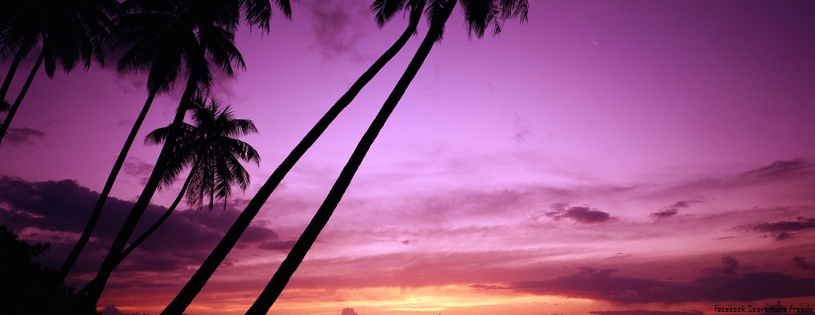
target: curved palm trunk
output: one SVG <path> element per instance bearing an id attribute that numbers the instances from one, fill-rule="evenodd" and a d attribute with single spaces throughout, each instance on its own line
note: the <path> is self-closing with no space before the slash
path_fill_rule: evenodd
<path id="1" fill-rule="evenodd" d="M 44 50 L 40 54 L 24 84 L 18 96 L 9 111 L 5 119 L 3 124 L 0 124 L 0 144 L 7 131 L 10 123 L 29 88 L 35 76 L 43 61 L 45 54 Z"/>
<path id="2" fill-rule="evenodd" d="M 364 86 L 391 60 L 406 43 L 415 31 L 421 16 L 420 12 L 411 16 L 409 26 L 393 45 L 381 56 L 374 63 L 369 69 L 365 71 L 349 89 L 329 110 L 308 133 L 276 169 L 259 190 L 233 224 L 213 251 L 169 305 L 162 311 L 160 315 L 180 315 L 184 312 L 237 242 L 242 234 L 248 227 L 263 205 L 285 176 L 295 164 L 316 141 L 345 107 L 347 107 Z"/>
<path id="3" fill-rule="evenodd" d="M 4 99 L 10 87 L 12 80 L 21 61 L 25 54 L 23 53 L 22 49 L 18 49 L 8 71 L 6 78 L 4 80 L 2 87 L 0 87 L 0 101 L 6 100 Z"/>
<path id="4" fill-rule="evenodd" d="M 323 203 L 290 252 L 263 291 L 246 313 L 248 315 L 266 314 L 283 290 L 323 228 L 324 228 L 351 182 L 362 161 L 381 130 L 425 60 L 439 35 L 441 28 L 449 17 L 455 4 L 456 0 L 448 0 L 439 21 L 440 26 L 431 28 L 421 44 L 416 54 L 409 64 L 405 72 L 398 82 L 381 109 L 355 149 Z"/>
<path id="5" fill-rule="evenodd" d="M 60 276 L 64 279 L 70 271 L 84 248 L 88 242 L 94 230 L 102 211 L 103 207 L 115 181 L 117 176 L 121 169 L 129 151 L 156 95 L 156 90 L 150 91 L 150 93 L 121 150 L 115 162 L 103 189 L 81 236 L 78 240 L 68 257 L 60 269 Z"/>
<path id="6" fill-rule="evenodd" d="M 192 96 L 197 89 L 196 80 L 192 79 L 191 75 L 177 111 L 171 126 L 170 132 L 166 141 L 160 153 L 155 166 L 139 198 L 130 212 L 112 245 L 96 276 L 97 282 L 92 286 L 87 289 L 87 301 L 95 305 L 98 301 L 109 277 L 113 270 L 118 264 L 119 258 L 142 216 L 159 185 L 162 176 L 166 168 L 167 161 L 172 158 L 173 151 L 180 126 L 184 118 Z"/>
<path id="7" fill-rule="evenodd" d="M 145 232 L 125 249 L 122 252 L 113 268 L 118 266 L 129 254 L 152 234 L 160 226 L 165 222 L 178 206 L 184 195 L 190 183 L 191 177 L 188 177 L 182 187 L 178 195 L 172 204 L 158 220 Z M 90 288 L 100 285 L 96 277 L 83 287 L 77 294 L 80 295 L 87 293 Z M 196 169 L 192 169 L 191 174 Z M 195 167 L 198 167 L 197 163 Z"/>
<path id="8" fill-rule="evenodd" d="M 119 262 L 117 262 L 117 266 L 123 260 L 138 246 L 152 234 L 159 227 L 165 222 L 168 217 L 172 214 L 179 204 L 190 183 L 192 177 L 188 177 L 185 181 L 178 195 L 174 201 L 171 205 L 165 212 L 155 223 L 129 246 L 125 249 L 123 251 L 119 258 Z M 192 174 L 198 166 L 197 163 L 194 168 L 191 170 L 190 174 Z"/>

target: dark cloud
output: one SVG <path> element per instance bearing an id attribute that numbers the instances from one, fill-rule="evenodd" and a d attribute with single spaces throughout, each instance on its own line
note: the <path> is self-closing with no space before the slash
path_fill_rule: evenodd
<path id="1" fill-rule="evenodd" d="M 795 256 L 794 255 L 793 260 L 797 265 L 803 269 L 808 270 L 815 270 L 815 264 L 806 262 L 806 261 L 805 257 Z"/>
<path id="2" fill-rule="evenodd" d="M 736 270 L 739 266 L 739 262 L 733 257 L 729 255 L 723 256 L 721 261 L 722 265 L 721 267 L 704 269 L 704 273 L 712 275 L 736 275 Z"/>
<path id="3" fill-rule="evenodd" d="M 577 206 L 568 208 L 566 204 L 555 204 L 551 206 L 556 210 L 551 212 L 547 212 L 546 216 L 550 217 L 556 220 L 567 218 L 583 224 L 603 223 L 609 221 L 611 218 L 608 213 L 587 207 L 583 207 Z"/>
<path id="4" fill-rule="evenodd" d="M 797 231 L 806 229 L 815 228 L 815 217 L 806 218 L 804 217 L 796 217 L 797 221 L 782 221 L 771 223 L 764 223 L 753 227 L 754 230 L 761 232 L 782 232 Z"/>
<path id="5" fill-rule="evenodd" d="M 338 2 L 332 1 L 311 1 L 303 3 L 313 15 L 312 24 L 312 32 L 316 39 L 316 45 L 324 58 L 333 59 L 347 54 L 354 60 L 361 61 L 365 59 L 359 49 L 358 42 L 363 38 L 367 36 L 366 31 L 370 29 L 370 23 L 364 23 L 372 20 L 369 11 L 368 6 L 361 3 L 342 1 Z"/>
<path id="6" fill-rule="evenodd" d="M 589 312 L 589 314 L 604 315 L 702 315 L 703 312 L 694 310 L 690 311 L 665 311 L 643 310 L 622 310 L 620 311 L 595 311 Z"/>
<path id="7" fill-rule="evenodd" d="M 792 237 L 792 234 L 787 232 L 781 232 L 773 235 L 774 238 L 778 241 L 782 241 L 788 239 Z"/>
<path id="8" fill-rule="evenodd" d="M 122 170 L 125 174 L 135 177 L 139 179 L 141 185 L 145 185 L 147 182 L 151 174 L 155 164 L 149 164 L 138 158 L 132 157 L 128 157 L 125 161 L 123 165 Z"/>
<path id="9" fill-rule="evenodd" d="M 677 214 L 678 214 L 678 210 L 674 208 L 668 208 L 670 209 L 666 209 L 656 212 L 650 214 L 651 217 L 659 219 L 660 218 L 665 218 L 673 216 Z"/>
<path id="10" fill-rule="evenodd" d="M 802 297 L 815 295 L 815 278 L 801 278 L 774 272 L 757 272 L 738 274 L 734 272 L 739 262 L 727 255 L 723 260 L 723 266 L 718 273 L 706 275 L 691 281 L 672 281 L 656 279 L 617 277 L 612 275 L 616 270 L 608 269 L 580 268 L 580 271 L 570 275 L 542 281 L 526 281 L 513 284 L 514 290 L 544 295 L 556 295 L 601 300 L 624 304 L 661 303 L 671 304 L 688 302 L 747 301 L 780 298 Z"/>
<path id="11" fill-rule="evenodd" d="M 18 178 L 0 177 L 0 221 L 12 230 L 20 231 L 28 227 L 35 227 L 53 234 L 50 261 L 42 261 L 47 265 L 60 265 L 76 240 L 60 236 L 62 232 L 81 233 L 100 194 L 98 194 L 72 180 L 37 182 L 28 182 Z M 171 271 L 200 265 L 238 216 L 239 210 L 228 204 L 226 210 L 200 211 L 177 211 L 148 239 L 125 260 L 119 268 L 123 271 Z M 113 198 L 109 198 L 89 244 L 75 267 L 77 275 L 95 272 L 103 258 L 134 203 Z M 278 235 L 274 231 L 253 224 L 246 231 L 238 244 L 239 249 L 278 239 Z M 140 235 L 166 211 L 164 207 L 149 205 L 133 237 Z"/>
<path id="12" fill-rule="evenodd" d="M 106 305 L 102 311 L 102 315 L 149 315 L 147 314 L 141 314 L 137 312 L 131 313 L 124 313 L 122 312 L 113 305 Z"/>
<path id="13" fill-rule="evenodd" d="M 345 308 L 344 310 L 343 308 L 341 315 L 358 315 L 358 313 L 352 308 Z"/>
<path id="14" fill-rule="evenodd" d="M 505 290 L 510 288 L 502 286 L 496 285 L 490 285 L 478 284 L 474 284 L 469 286 L 471 288 L 479 290 Z"/>
<path id="15" fill-rule="evenodd" d="M 8 143 L 16 145 L 23 144 L 34 144 L 34 138 L 38 138 L 41 139 L 45 137 L 45 133 L 39 130 L 38 130 L 25 127 L 21 128 L 9 128 L 6 135 L 3 139 Z"/>
<path id="16" fill-rule="evenodd" d="M 670 217 L 678 214 L 678 210 L 682 208 L 687 208 L 691 205 L 695 203 L 701 203 L 705 201 L 701 200 L 683 200 L 675 203 L 657 212 L 651 213 L 650 216 L 657 219 Z"/>
<path id="17" fill-rule="evenodd" d="M 775 162 L 768 166 L 749 171 L 742 174 L 743 177 L 762 178 L 774 178 L 785 177 L 785 176 L 811 172 L 815 168 L 815 164 L 807 160 L 800 158 L 792 160 L 780 160 Z"/>
<path id="18" fill-rule="evenodd" d="M 749 227 L 750 230 L 761 233 L 768 233 L 778 241 L 785 240 L 790 238 L 793 236 L 792 232 L 815 228 L 815 217 L 805 218 L 807 217 L 798 216 L 796 221 L 781 221 L 770 223 L 764 223 Z"/>

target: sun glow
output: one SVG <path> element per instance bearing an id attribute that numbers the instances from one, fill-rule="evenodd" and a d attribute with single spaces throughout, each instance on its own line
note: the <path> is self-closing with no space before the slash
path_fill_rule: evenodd
<path id="1" fill-rule="evenodd" d="M 582 300 L 551 296 L 538 296 L 522 294 L 506 289 L 479 290 L 468 286 L 452 285 L 439 287 L 402 288 L 392 287 L 326 290 L 322 289 L 295 289 L 286 291 L 271 312 L 280 311 L 285 313 L 319 309 L 335 309 L 339 307 L 352 307 L 358 310 L 367 310 L 379 314 L 402 314 L 406 312 L 440 312 L 470 314 L 484 308 L 498 307 L 505 308 L 528 307 L 534 305 L 554 305 L 565 302 L 592 302 L 588 300 Z M 314 302 L 321 300 L 326 302 Z"/>

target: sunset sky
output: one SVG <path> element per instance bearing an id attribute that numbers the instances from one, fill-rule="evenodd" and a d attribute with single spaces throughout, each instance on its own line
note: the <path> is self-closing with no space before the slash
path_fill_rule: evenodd
<path id="1" fill-rule="evenodd" d="M 773 305 L 815 307 L 815 1 L 530 1 L 529 22 L 507 21 L 499 37 L 469 38 L 460 9 L 454 11 L 441 44 L 436 45 L 369 153 L 339 207 L 270 314 L 396 315 L 431 314 L 713 315 L 715 305 Z M 261 164 L 246 164 L 253 184 L 222 209 L 178 212 L 114 272 L 100 303 L 107 315 L 161 312 L 203 261 L 259 187 L 307 131 L 373 61 L 393 43 L 408 23 L 400 17 L 378 30 L 366 1 L 302 0 L 294 4 L 291 21 L 275 9 L 270 34 L 242 26 L 236 40 L 248 67 L 231 78 L 219 73 L 212 94 L 234 109 L 235 117 L 253 119 L 260 133 L 242 138 L 260 151 Z M 147 96 L 144 73 L 116 74 L 116 53 L 110 53 L 105 66 L 36 78 L 0 148 L 0 221 L 31 243 L 52 242 L 51 250 L 39 258 L 44 264 L 59 267 L 82 231 L 122 144 Z M 355 146 L 405 68 L 428 27 L 422 21 L 419 32 L 354 101 L 288 175 L 186 314 L 243 314 L 264 287 L 323 200 Z M 80 287 L 92 278 L 153 167 L 160 147 L 142 145 L 139 139 L 130 154 L 103 213 L 102 221 L 67 282 Z M 170 123 L 184 86 L 179 80 L 171 93 L 157 98 L 138 137 Z M 175 197 L 183 181 L 156 195 L 137 233 L 155 221 Z M 34 51 L 21 66 L 7 98 L 15 98 L 38 53 Z M 0 66 L 4 77 L 10 60 Z"/>

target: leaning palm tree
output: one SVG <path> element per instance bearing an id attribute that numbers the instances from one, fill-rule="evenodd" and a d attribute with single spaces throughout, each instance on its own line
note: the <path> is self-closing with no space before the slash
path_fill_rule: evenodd
<path id="1" fill-rule="evenodd" d="M 174 117 L 167 139 L 160 153 L 154 168 L 141 194 L 123 224 L 97 274 L 98 284 L 88 289 L 88 300 L 96 304 L 121 254 L 159 185 L 164 175 L 165 169 L 171 159 L 180 127 L 193 94 L 199 90 L 207 91 L 212 82 L 212 78 L 207 57 L 228 74 L 232 73 L 233 65 L 245 67 L 240 53 L 234 45 L 234 34 L 237 18 L 237 10 L 230 10 L 230 0 L 212 3 L 189 0 L 171 0 L 169 5 L 159 6 L 156 12 L 142 12 L 150 22 L 166 22 L 166 26 L 158 32 L 171 32 L 170 37 L 173 43 L 169 48 L 175 57 L 170 60 L 179 70 L 183 62 L 187 75 L 187 84 L 178 109 Z M 142 44 L 150 47 L 150 42 Z M 222 6 L 212 6 L 218 3 Z"/>
<path id="2" fill-rule="evenodd" d="M 519 16 L 522 22 L 527 19 L 528 5 L 527 0 L 431 0 L 427 10 L 430 28 L 409 65 L 357 146 L 317 212 L 267 285 L 246 314 L 266 314 L 278 297 L 327 223 L 343 196 L 368 151 L 386 122 L 422 65 L 435 43 L 441 40 L 445 24 L 457 1 L 461 2 L 470 33 L 482 38 L 486 29 L 492 25 L 494 34 L 500 33 L 502 24 L 508 18 Z"/>
<path id="3" fill-rule="evenodd" d="M 0 101 L 7 103 L 5 99 L 6 94 L 10 86 L 11 81 L 16 70 L 26 53 L 21 52 L 20 54 L 13 52 L 14 48 L 7 40 L 10 31 L 9 27 L 13 18 L 17 16 L 24 2 L 20 0 L 12 0 L 3 5 L 3 9 L 0 13 L 0 43 L 2 43 L 2 48 L 0 48 L 0 60 L 5 60 L 13 55 L 14 57 L 6 76 L 0 89 Z"/>
<path id="4" fill-rule="evenodd" d="M 191 74 L 189 58 L 196 54 L 193 50 L 195 45 L 181 44 L 179 39 L 189 35 L 190 29 L 183 27 L 182 17 L 178 15 L 179 7 L 196 2 L 184 1 L 129 1 L 123 3 L 122 8 L 123 14 L 115 20 L 117 27 L 115 33 L 116 41 L 115 46 L 130 48 L 119 62 L 118 71 L 123 72 L 135 70 L 148 72 L 147 84 L 148 96 L 122 147 L 82 234 L 60 270 L 63 278 L 68 274 L 91 237 L 118 174 L 155 97 L 172 89 L 173 84 L 178 76 L 182 64 L 186 63 L 188 75 Z M 220 0 L 188 10 L 195 13 L 199 19 L 203 17 L 213 20 L 213 14 L 216 26 L 223 27 L 220 31 L 215 29 L 211 32 L 222 39 L 214 41 L 216 46 L 210 48 L 210 53 L 220 50 L 223 52 L 212 55 L 218 65 L 229 74 L 233 72 L 228 61 L 240 56 L 235 49 L 224 49 L 216 47 L 228 42 L 231 47 L 232 34 L 241 14 L 250 25 L 255 26 L 268 33 L 272 14 L 271 5 L 268 0 Z M 288 0 L 275 0 L 276 4 L 287 18 L 291 18 L 291 6 Z M 200 79 L 202 85 L 208 85 L 209 75 L 205 72 Z"/>
<path id="5" fill-rule="evenodd" d="M 247 143 L 235 138 L 240 136 L 258 132 L 252 120 L 235 119 L 229 106 L 222 109 L 218 101 L 213 98 L 207 104 L 199 96 L 191 102 L 192 119 L 195 125 L 184 123 L 181 127 L 172 159 L 168 163 L 160 187 L 167 187 L 175 180 L 182 169 L 189 167 L 190 171 L 181 189 L 172 204 L 150 228 L 123 250 L 116 263 L 117 266 L 135 249 L 163 224 L 175 210 L 185 195 L 188 206 L 199 210 L 207 204 L 211 211 L 216 200 L 223 200 L 224 208 L 232 193 L 231 187 L 236 184 L 243 191 L 248 187 L 250 180 L 249 175 L 239 161 L 259 163 L 260 157 L 257 151 Z M 160 144 L 165 142 L 170 133 L 170 125 L 153 131 L 146 136 L 145 144 Z M 85 287 L 92 288 L 93 284 Z"/>
<path id="6" fill-rule="evenodd" d="M 92 59 L 103 65 L 105 41 L 112 26 L 110 18 L 117 10 L 118 4 L 117 0 L 32 0 L 12 6 L 13 13 L 6 13 L 0 21 L 4 29 L 0 38 L 0 56 L 5 57 L 13 54 L 14 58 L 0 90 L 0 100 L 4 100 L 15 72 L 22 59 L 38 44 L 42 43 L 42 49 L 23 86 L 5 118 L 5 122 L 0 128 L 0 142 L 8 128 L 41 65 L 45 63 L 45 71 L 48 77 L 53 77 L 58 63 L 62 65 L 64 71 L 69 73 L 81 60 L 86 70 L 90 67 Z"/>
<path id="7" fill-rule="evenodd" d="M 404 46 L 409 39 L 416 31 L 426 0 L 380 0 L 375 2 L 373 8 L 377 12 L 376 19 L 380 27 L 397 13 L 404 10 L 410 12 L 410 22 L 406 29 L 393 45 L 370 66 L 304 137 L 275 170 L 248 204 L 215 248 L 183 288 L 161 314 L 182 314 L 205 285 L 238 241 L 242 234 L 248 227 L 263 205 L 285 176 L 305 153 L 317 140 L 333 121 L 351 102 L 362 89 Z"/>
<path id="8" fill-rule="evenodd" d="M 188 78 L 187 98 L 197 85 L 208 86 L 212 80 L 207 69 L 199 75 L 191 75 L 198 69 L 207 67 L 206 60 L 194 59 L 208 53 L 215 63 L 230 75 L 234 72 L 231 66 L 233 60 L 243 68 L 243 63 L 239 53 L 232 43 L 234 38 L 233 34 L 241 12 L 249 24 L 268 32 L 271 15 L 271 6 L 268 0 L 227 0 L 211 1 L 206 4 L 190 1 L 161 1 L 157 0 L 141 1 L 130 0 L 123 3 L 122 11 L 126 13 L 116 19 L 116 46 L 129 48 L 118 64 L 118 71 L 125 72 L 134 70 L 148 72 L 148 97 L 127 138 L 114 164 L 82 234 L 60 270 L 64 278 L 68 274 L 92 235 L 110 191 L 156 95 L 170 91 L 183 65 L 186 69 Z M 277 4 L 287 18 L 292 15 L 289 0 L 276 0 Z M 200 42 L 195 38 L 194 33 L 202 29 Z M 203 53 L 198 47 L 203 44 Z"/>

